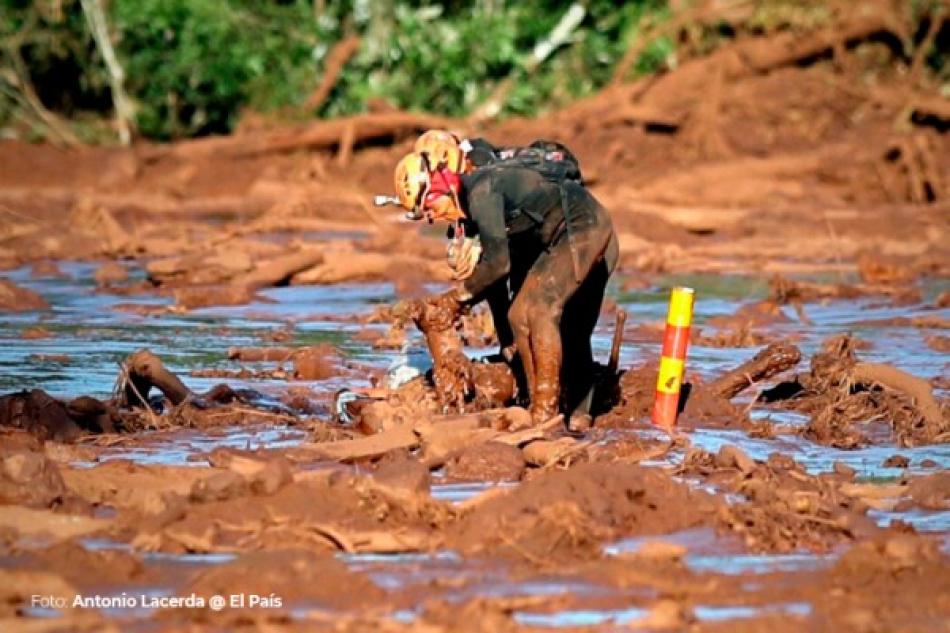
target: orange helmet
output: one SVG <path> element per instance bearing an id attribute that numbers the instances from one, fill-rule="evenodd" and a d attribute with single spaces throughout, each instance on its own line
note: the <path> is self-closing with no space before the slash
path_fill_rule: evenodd
<path id="1" fill-rule="evenodd" d="M 430 187 L 430 173 L 429 162 L 425 154 L 418 152 L 411 152 L 402 158 L 397 165 L 394 174 L 394 187 L 398 198 L 401 205 L 411 212 L 417 212 L 421 210 L 422 203 Z"/>
<path id="2" fill-rule="evenodd" d="M 414 151 L 426 155 L 433 167 L 445 167 L 456 173 L 463 173 L 467 168 L 464 151 L 460 148 L 460 139 L 450 132 L 443 130 L 429 130 L 422 134 L 415 143 Z"/>

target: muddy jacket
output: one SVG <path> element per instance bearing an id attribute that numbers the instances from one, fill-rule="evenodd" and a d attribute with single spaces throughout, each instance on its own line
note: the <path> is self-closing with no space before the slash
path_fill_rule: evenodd
<path id="1" fill-rule="evenodd" d="M 574 256 L 576 276 L 580 279 L 584 277 L 595 254 L 585 252 L 585 230 L 596 224 L 599 204 L 583 187 L 572 181 L 565 181 L 559 184 L 528 168 L 495 165 L 462 177 L 460 201 L 468 217 L 466 233 L 479 235 L 483 249 L 482 257 L 472 276 L 465 283 L 466 289 L 476 297 L 511 271 L 509 240 L 527 236 L 534 239 L 526 240 L 545 248 L 551 246 L 566 234 Z"/>

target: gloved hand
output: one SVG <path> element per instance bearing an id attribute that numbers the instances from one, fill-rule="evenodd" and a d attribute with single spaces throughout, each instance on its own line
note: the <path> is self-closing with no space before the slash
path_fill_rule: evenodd
<path id="1" fill-rule="evenodd" d="M 454 241 L 450 244 L 448 252 L 448 261 L 449 265 L 452 269 L 452 276 L 453 280 L 460 281 L 467 279 L 472 275 L 480 259 L 483 250 L 479 238 L 477 236 L 464 238 L 460 241 Z"/>
<path id="2" fill-rule="evenodd" d="M 458 286 L 441 295 L 441 296 L 451 302 L 460 306 L 472 300 L 473 296 L 462 286 Z"/>

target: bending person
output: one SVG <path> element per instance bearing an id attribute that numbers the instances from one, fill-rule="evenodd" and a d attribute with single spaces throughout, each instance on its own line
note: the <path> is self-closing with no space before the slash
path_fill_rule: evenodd
<path id="1" fill-rule="evenodd" d="M 561 411 L 568 414 L 588 412 L 593 384 L 593 358 L 590 339 L 600 312 L 607 281 L 618 259 L 618 245 L 607 210 L 582 186 L 571 179 L 555 182 L 533 169 L 509 165 L 491 165 L 463 175 L 445 166 L 432 166 L 424 153 L 411 153 L 401 160 L 395 171 L 395 187 L 401 204 L 409 211 L 407 218 L 448 221 L 466 233 L 468 247 L 462 249 L 452 262 L 455 278 L 463 283 L 452 294 L 460 304 L 473 304 L 491 295 L 508 297 L 507 323 L 496 323 L 496 330 L 510 328 L 515 350 L 521 361 L 533 419 L 540 423 Z"/>

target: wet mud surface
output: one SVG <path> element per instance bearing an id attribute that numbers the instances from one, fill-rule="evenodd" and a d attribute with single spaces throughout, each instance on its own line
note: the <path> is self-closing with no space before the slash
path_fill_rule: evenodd
<path id="1" fill-rule="evenodd" d="M 950 622 L 950 361 L 949 147 L 947 102 L 919 71 L 923 58 L 901 3 L 829 4 L 827 22 L 763 34 L 740 2 L 727 17 L 743 35 L 693 54 L 654 78 L 617 84 L 550 115 L 478 125 L 386 110 L 349 119 L 278 124 L 240 134 L 157 145 L 60 148 L 0 140 L 0 630 L 73 631 L 640 631 L 937 631 Z M 392 168 L 419 132 L 436 124 L 510 145 L 546 138 L 564 142 L 578 155 L 592 192 L 609 211 L 619 237 L 620 257 L 592 343 L 599 370 L 595 418 L 569 430 L 563 419 L 533 422 L 499 353 L 487 313 L 460 314 L 443 302 L 449 278 L 443 227 L 413 225 L 367 205 L 375 193 L 390 193 Z M 669 292 L 674 284 L 695 288 L 697 299 L 679 424 L 672 436 L 649 425 Z M 616 323 L 621 323 L 618 362 L 608 365 Z M 221 610 L 209 606 L 216 594 L 230 599 Z M 101 601 L 73 607 L 76 595 Z"/>
<path id="2" fill-rule="evenodd" d="M 427 370 L 424 335 L 408 326 L 404 350 L 378 349 L 361 334 L 380 303 L 397 299 L 387 284 L 265 289 L 266 303 L 141 316 L 114 307 L 130 298 L 96 290 L 94 266 L 62 262 L 70 278 L 33 278 L 27 269 L 9 271 L 9 278 L 49 300 L 53 312 L 9 313 L 0 320 L 5 390 L 30 385 L 66 402 L 80 393 L 107 401 L 122 363 L 142 347 L 152 349 L 190 393 L 211 393 L 222 380 L 246 399 L 220 406 L 220 422 L 171 423 L 171 410 L 154 410 L 158 424 L 135 433 L 87 432 L 67 443 L 6 429 L 2 437 L 2 516 L 5 622 L 27 619 L 72 629 L 173 630 L 183 627 L 268 625 L 300 630 L 470 630 L 544 630 L 825 628 L 863 630 L 900 624 L 909 630 L 932 630 L 946 620 L 950 516 L 946 477 L 950 461 L 941 441 L 901 442 L 886 423 L 857 421 L 865 441 L 843 447 L 815 440 L 808 412 L 761 399 L 767 388 L 809 372 L 809 364 L 835 334 L 851 331 L 855 356 L 924 377 L 946 375 L 946 357 L 927 345 L 927 328 L 880 324 L 895 315 L 933 314 L 926 301 L 943 290 L 940 283 L 924 282 L 921 304 L 897 309 L 868 298 L 847 302 L 802 302 L 808 328 L 792 306 L 778 306 L 754 330 L 774 340 L 794 341 L 803 358 L 761 384 L 728 375 L 765 348 L 692 344 L 687 379 L 698 393 L 740 394 L 714 410 L 687 403 L 677 439 L 652 428 L 637 402 L 652 399 L 650 359 L 658 354 L 666 286 L 690 282 L 700 298 L 696 329 L 716 333 L 768 290 L 754 279 L 715 276 L 657 277 L 650 286 L 630 293 L 619 279 L 609 292 L 615 306 L 629 312 L 620 359 L 623 402 L 581 437 L 533 430 L 526 410 L 515 408 L 446 415 L 433 387 L 416 387 L 418 376 L 393 392 L 383 387 L 396 373 Z M 386 423 L 368 438 L 383 445 L 352 448 L 362 433 L 335 416 L 340 388 L 378 399 L 348 405 L 355 421 L 381 403 L 425 418 Z M 255 607 L 167 606 L 171 597 L 233 594 L 257 595 Z M 112 595 L 114 602 L 94 609 L 29 605 L 32 596 Z M 301 349 L 321 349 L 321 371 L 310 381 L 295 375 L 294 355 Z M 609 354 L 613 319 L 606 313 L 594 339 L 598 359 Z M 415 425 L 411 439 L 389 443 L 405 424 Z M 40 327 L 51 336 L 23 339 L 23 330 Z M 456 346 L 475 358 L 495 350 Z M 124 594 L 138 597 L 135 606 L 117 600 Z M 947 397 L 943 386 L 932 392 L 939 403 Z M 148 293 L 134 301 L 157 303 Z"/>

